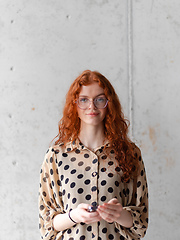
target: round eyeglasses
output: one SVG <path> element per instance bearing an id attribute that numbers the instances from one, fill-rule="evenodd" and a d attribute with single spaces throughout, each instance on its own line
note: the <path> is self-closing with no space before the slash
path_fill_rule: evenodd
<path id="1" fill-rule="evenodd" d="M 77 104 L 79 108 L 83 109 L 84 110 L 88 108 L 89 108 L 89 107 L 92 101 L 94 105 L 94 106 L 99 109 L 102 109 L 106 107 L 108 103 L 108 99 L 105 97 L 98 97 L 100 96 L 97 97 L 92 100 L 88 99 L 90 98 L 84 97 L 79 97 L 76 101 Z"/>

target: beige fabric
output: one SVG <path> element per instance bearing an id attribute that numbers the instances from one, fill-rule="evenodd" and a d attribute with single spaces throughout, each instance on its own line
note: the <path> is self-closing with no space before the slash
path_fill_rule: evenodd
<path id="1" fill-rule="evenodd" d="M 136 146 L 135 149 L 135 156 L 139 159 L 140 167 L 140 174 L 135 181 L 131 180 L 127 184 L 120 181 L 123 174 L 115 157 L 114 151 L 108 147 L 104 150 L 104 145 L 93 152 L 86 148 L 77 138 L 77 141 L 66 145 L 57 145 L 48 149 L 42 167 L 40 176 L 39 209 L 41 239 L 52 240 L 73 240 L 94 239 L 98 240 L 111 239 L 118 239 L 122 240 L 127 239 L 131 240 L 135 239 L 139 239 L 145 235 L 148 224 L 148 191 L 145 171 L 143 162 L 140 151 Z M 116 197 L 125 209 L 131 212 L 133 219 L 133 227 L 129 229 L 123 227 L 116 223 L 108 223 L 103 220 L 97 223 L 89 224 L 79 223 L 66 230 L 58 232 L 54 230 L 52 225 L 54 216 L 58 214 L 69 212 L 70 209 L 75 209 L 79 203 L 98 204 L 100 205 Z"/>

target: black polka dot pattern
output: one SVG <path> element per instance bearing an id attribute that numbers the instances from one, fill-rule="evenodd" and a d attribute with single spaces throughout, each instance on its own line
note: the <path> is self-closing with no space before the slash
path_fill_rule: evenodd
<path id="1" fill-rule="evenodd" d="M 100 205 L 109 201 L 113 198 L 117 198 L 118 202 L 126 209 L 132 213 L 133 219 L 133 226 L 127 229 L 116 223 L 112 219 L 112 222 L 107 222 L 103 220 L 94 224 L 86 224 L 82 222 L 74 225 L 63 231 L 62 239 L 66 240 L 85 239 L 96 239 L 100 240 L 107 239 L 133 240 L 142 238 L 146 233 L 148 222 L 148 189 L 144 165 L 140 151 L 136 146 L 134 156 L 137 160 L 140 166 L 139 176 L 135 179 L 132 179 L 126 183 L 123 182 L 122 177 L 123 173 L 116 159 L 114 150 L 103 146 L 97 149 L 95 153 L 86 148 L 83 144 L 77 140 L 66 145 L 56 146 L 48 149 L 40 173 L 41 178 L 39 196 L 39 228 L 41 233 L 42 239 L 55 239 L 57 234 L 53 227 L 53 218 L 58 213 L 66 213 L 75 208 L 81 203 L 86 203 L 95 206 Z"/>

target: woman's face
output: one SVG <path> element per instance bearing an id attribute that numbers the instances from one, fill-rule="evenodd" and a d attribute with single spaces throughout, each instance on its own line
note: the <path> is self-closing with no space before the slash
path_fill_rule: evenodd
<path id="1" fill-rule="evenodd" d="M 79 94 L 79 103 L 80 101 L 82 105 L 84 104 L 88 106 L 86 109 L 82 109 L 77 105 L 77 109 L 78 115 L 81 120 L 81 123 L 89 125 L 97 126 L 101 124 L 102 124 L 106 114 L 106 107 L 104 108 L 97 108 L 94 104 L 93 100 L 96 98 L 97 105 L 102 105 L 102 102 L 106 100 L 103 87 L 102 89 L 97 82 L 91 84 L 86 86 L 82 86 L 81 90 Z M 85 103 L 89 101 L 88 100 L 89 98 L 90 102 L 89 106 Z"/>

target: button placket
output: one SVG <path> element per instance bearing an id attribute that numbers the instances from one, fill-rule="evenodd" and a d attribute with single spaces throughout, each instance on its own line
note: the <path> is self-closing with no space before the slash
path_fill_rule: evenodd
<path id="1" fill-rule="evenodd" d="M 92 204 L 94 205 L 98 203 L 98 187 L 97 189 L 98 185 L 98 157 L 97 155 L 93 153 L 92 156 L 92 160 L 91 177 L 91 188 L 92 200 Z M 97 223 L 93 223 L 95 224 L 92 224 L 92 227 L 93 239 L 98 239 L 98 227 Z"/>

